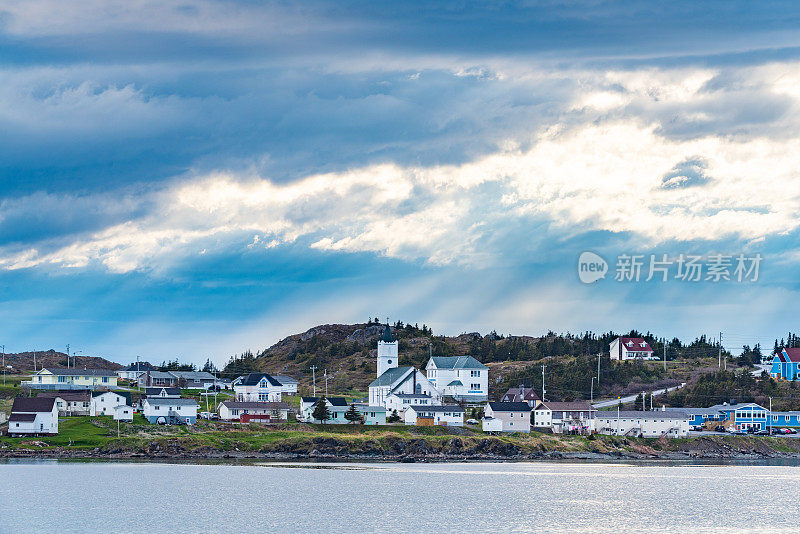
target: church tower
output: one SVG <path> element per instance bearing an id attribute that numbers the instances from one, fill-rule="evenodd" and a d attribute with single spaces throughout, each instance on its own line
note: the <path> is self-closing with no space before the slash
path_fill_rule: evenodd
<path id="1" fill-rule="evenodd" d="M 378 342 L 377 353 L 377 376 L 379 377 L 389 369 L 398 367 L 398 341 L 393 338 L 388 321 L 382 337 Z"/>

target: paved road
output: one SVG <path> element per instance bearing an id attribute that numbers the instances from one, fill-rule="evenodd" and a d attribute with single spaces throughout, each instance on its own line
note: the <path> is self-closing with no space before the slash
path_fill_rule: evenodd
<path id="1" fill-rule="evenodd" d="M 598 401 L 592 404 L 596 408 L 602 408 L 615 406 L 621 402 L 624 404 L 634 402 L 639 394 L 629 396 L 616 399 Z M 660 395 L 683 388 L 687 383 L 681 383 L 680 385 L 668 388 L 651 391 L 652 395 Z"/>

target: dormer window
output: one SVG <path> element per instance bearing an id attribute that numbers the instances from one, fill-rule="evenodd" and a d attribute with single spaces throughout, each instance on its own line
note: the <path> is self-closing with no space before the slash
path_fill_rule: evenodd
<path id="1" fill-rule="evenodd" d="M 634 343 L 631 341 L 630 341 L 625 344 L 629 347 L 633 347 Z"/>
<path id="2" fill-rule="evenodd" d="M 646 342 L 641 342 L 640 345 L 642 348 L 646 347 Z"/>

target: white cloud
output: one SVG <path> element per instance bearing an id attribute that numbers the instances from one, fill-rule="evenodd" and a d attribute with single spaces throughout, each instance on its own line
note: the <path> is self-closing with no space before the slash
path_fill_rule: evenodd
<path id="1" fill-rule="evenodd" d="M 451 263 L 484 266 L 502 257 L 504 251 L 490 248 L 493 234 L 534 221 L 544 221 L 552 239 L 597 230 L 630 234 L 649 245 L 669 240 L 708 240 L 733 239 L 751 242 L 797 230 L 800 207 L 797 170 L 800 166 L 800 140 L 784 134 L 786 125 L 797 120 L 798 95 L 787 81 L 800 77 L 800 64 L 791 63 L 739 69 L 724 76 L 741 81 L 712 90 L 721 73 L 708 69 L 692 69 L 551 73 L 551 77 L 572 77 L 581 88 L 559 114 L 548 109 L 549 126 L 534 133 L 509 132 L 495 153 L 461 164 L 420 166 L 393 164 L 364 165 L 340 172 L 317 174 L 289 183 L 275 183 L 258 175 L 224 172 L 186 177 L 152 197 L 155 208 L 149 213 L 66 243 L 43 242 L 24 248 L 8 246 L 0 250 L 0 266 L 10 270 L 49 264 L 78 268 L 99 262 L 114 272 L 167 267 L 171 259 L 230 246 L 270 248 L 303 239 L 316 250 L 367 252 L 438 265 Z M 682 121 L 714 116 L 732 93 L 757 91 L 788 99 L 782 114 L 750 133 L 739 123 L 734 136 L 715 131 L 689 137 L 665 135 L 667 117 Z M 704 162 L 705 184 L 693 187 L 663 188 L 663 177 L 683 161 L 700 156 Z M 524 81 L 529 74 L 510 71 L 494 77 L 477 68 L 487 84 Z M 7 201 L 6 208 L 14 210 L 14 201 Z M 135 94 L 124 88 L 126 100 Z"/>

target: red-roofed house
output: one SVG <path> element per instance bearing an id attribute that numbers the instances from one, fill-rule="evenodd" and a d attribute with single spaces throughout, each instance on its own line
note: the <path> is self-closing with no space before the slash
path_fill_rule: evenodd
<path id="1" fill-rule="evenodd" d="M 648 359 L 652 357 L 654 352 L 647 342 L 643 338 L 629 337 L 617 337 L 610 345 L 610 356 L 611 360 L 621 360 Z"/>
<path id="2" fill-rule="evenodd" d="M 800 348 L 784 348 L 774 357 L 771 372 L 771 376 L 777 379 L 796 380 L 800 380 Z"/>

